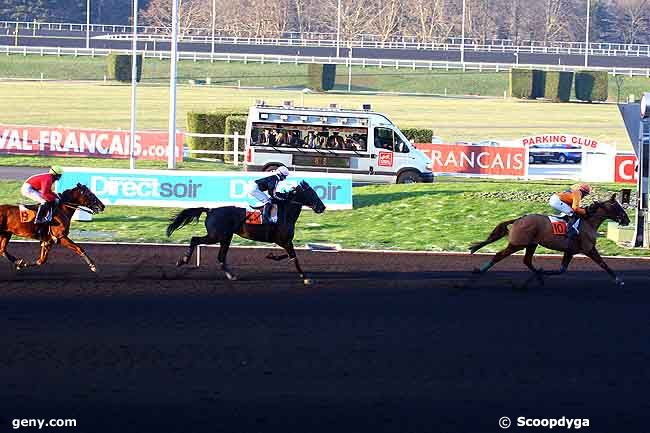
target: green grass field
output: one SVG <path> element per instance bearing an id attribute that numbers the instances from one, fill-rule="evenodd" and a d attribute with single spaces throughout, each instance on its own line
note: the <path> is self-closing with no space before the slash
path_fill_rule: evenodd
<path id="1" fill-rule="evenodd" d="M 549 194 L 565 187 L 566 183 L 546 182 L 527 182 L 477 181 L 443 179 L 433 184 L 371 186 L 354 188 L 354 209 L 346 211 L 327 211 L 321 216 L 305 210 L 300 219 L 296 234 L 296 245 L 301 246 L 309 242 L 338 243 L 348 248 L 442 251 L 465 251 L 470 243 L 485 238 L 498 222 L 532 212 L 548 213 L 551 209 L 545 203 Z M 91 223 L 73 222 L 72 238 L 80 240 L 187 243 L 193 235 L 204 235 L 203 223 L 180 230 L 169 240 L 163 234 L 174 209 L 115 206 L 96 216 Z M 602 237 L 599 241 L 599 248 L 606 255 L 650 255 L 648 250 L 623 248 Z M 0 182 L 0 203 L 18 202 L 20 182 Z M 613 185 L 598 185 L 596 191 L 602 197 L 608 196 L 608 191 L 618 189 Z M 486 247 L 484 251 L 495 251 L 503 246 L 504 241 Z M 235 244 L 250 245 L 254 243 L 237 238 Z M 606 225 L 602 225 L 601 231 L 606 231 Z"/>
<path id="2" fill-rule="evenodd" d="M 502 96 L 508 85 L 508 73 L 450 71 L 401 68 L 353 67 L 351 89 L 355 91 L 419 93 L 430 93 L 442 95 L 469 95 Z M 228 85 L 257 86 L 266 88 L 283 87 L 304 88 L 307 84 L 307 66 L 290 64 L 232 63 L 183 60 L 178 63 L 178 74 L 180 82 L 185 83 L 190 79 L 202 79 L 211 78 L 213 84 Z M 106 72 L 106 62 L 104 57 L 91 57 L 20 55 L 0 56 L 0 78 L 40 79 L 57 80 L 79 80 L 102 81 Z M 639 95 L 650 88 L 650 79 L 642 77 L 623 77 L 619 88 L 615 79 L 610 79 L 609 93 L 611 101 L 625 100 L 629 94 Z M 147 58 L 143 68 L 143 83 L 165 83 L 169 77 L 169 61 Z M 337 72 L 336 90 L 348 90 L 348 69 L 339 66 Z"/>
<path id="3" fill-rule="evenodd" d="M 537 101 L 520 101 L 511 99 L 472 97 L 467 98 L 346 94 L 342 93 L 310 94 L 287 90 L 234 89 L 203 86 L 199 87 L 181 86 L 178 90 L 177 124 L 180 129 L 185 127 L 186 113 L 191 110 L 195 111 L 225 109 L 244 111 L 260 97 L 270 104 L 279 104 L 290 98 L 296 105 L 325 106 L 334 102 L 344 107 L 358 108 L 363 103 L 371 103 L 374 110 L 385 113 L 400 127 L 434 128 L 435 134 L 449 142 L 486 139 L 511 140 L 524 136 L 545 133 L 563 133 L 588 136 L 603 142 L 608 142 L 623 150 L 631 148 L 621 117 L 615 104 L 583 104 L 577 103 L 559 104 Z M 97 83 L 61 82 L 51 83 L 29 82 L 0 82 L 4 102 L 0 106 L 0 118 L 4 124 L 42 125 L 61 125 L 73 127 L 128 128 L 130 124 L 130 87 L 125 85 L 104 85 Z M 138 88 L 137 124 L 139 129 L 167 129 L 169 91 L 166 86 L 143 85 Z"/>

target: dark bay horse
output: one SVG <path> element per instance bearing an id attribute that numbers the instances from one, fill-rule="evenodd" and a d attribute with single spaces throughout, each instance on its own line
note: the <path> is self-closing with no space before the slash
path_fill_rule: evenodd
<path id="1" fill-rule="evenodd" d="M 40 234 L 40 228 L 33 221 L 22 223 L 20 213 L 19 206 L 13 205 L 0 205 L 0 256 L 6 257 L 18 270 L 32 266 L 39 266 L 45 264 L 52 246 L 57 243 L 73 251 L 81 257 L 89 267 L 91 271 L 96 272 L 96 265 L 87 255 L 84 250 L 71 240 L 68 236 L 72 216 L 77 208 L 85 208 L 93 213 L 103 212 L 105 205 L 97 198 L 93 192 L 84 185 L 78 185 L 61 193 L 61 201 L 53 216 L 48 234 L 44 237 Z M 12 235 L 41 240 L 41 249 L 40 256 L 35 263 L 28 263 L 23 259 L 15 257 L 7 252 L 7 247 Z"/>
<path id="2" fill-rule="evenodd" d="M 619 286 L 623 286 L 624 282 L 605 262 L 596 249 L 596 244 L 599 226 L 606 220 L 610 219 L 622 225 L 628 225 L 630 220 L 626 212 L 616 199 L 616 193 L 608 200 L 600 202 L 595 202 L 586 208 L 587 213 L 580 225 L 580 232 L 576 240 L 569 240 L 566 236 L 553 234 L 551 223 L 546 215 L 532 214 L 498 224 L 485 241 L 474 243 L 469 247 L 472 254 L 481 248 L 508 235 L 508 245 L 502 250 L 497 253 L 479 269 L 475 269 L 476 273 L 484 273 L 497 263 L 512 254 L 525 248 L 524 264 L 535 274 L 539 281 L 543 282 L 543 275 L 556 275 L 565 273 L 574 255 L 581 253 L 590 258 L 609 274 Z M 532 259 L 538 244 L 553 250 L 565 252 L 562 261 L 559 271 L 544 271 L 533 266 Z M 509 231 L 508 225 L 512 225 Z"/>
<path id="3" fill-rule="evenodd" d="M 192 237 L 186 253 L 177 261 L 176 265 L 181 266 L 188 263 L 197 245 L 221 243 L 218 255 L 218 260 L 229 281 L 237 279 L 228 266 L 226 261 L 228 250 L 234 234 L 251 240 L 276 244 L 285 249 L 287 254 L 279 256 L 269 254 L 267 258 L 277 260 L 288 258 L 295 263 L 295 267 L 303 280 L 304 284 L 310 284 L 310 280 L 305 275 L 298 261 L 293 244 L 295 226 L 303 206 L 309 207 L 318 214 L 324 212 L 326 208 L 316 193 L 307 182 L 303 181 L 300 184 L 284 195 L 285 200 L 278 204 L 278 224 L 245 224 L 246 214 L 246 209 L 241 207 L 229 206 L 210 209 L 204 207 L 185 209 L 174 216 L 166 231 L 168 237 L 176 230 L 191 222 L 197 222 L 203 213 L 207 213 L 205 224 L 207 235 L 199 237 Z"/>

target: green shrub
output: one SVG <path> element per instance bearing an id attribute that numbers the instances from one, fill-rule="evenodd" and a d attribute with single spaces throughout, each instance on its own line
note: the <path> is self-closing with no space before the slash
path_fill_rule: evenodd
<path id="1" fill-rule="evenodd" d="M 608 73 L 605 71 L 580 71 L 575 74 L 575 94 L 577 99 L 590 102 L 595 101 L 606 101 L 608 97 Z"/>
<path id="2" fill-rule="evenodd" d="M 336 77 L 336 64 L 308 64 L 308 87 L 315 91 L 321 92 L 333 89 Z"/>
<path id="3" fill-rule="evenodd" d="M 225 124 L 225 135 L 232 135 L 236 132 L 238 132 L 240 136 L 239 143 L 239 150 L 240 154 L 244 152 L 245 146 L 245 139 L 244 141 L 247 120 L 247 116 L 243 115 L 232 115 L 227 118 Z M 234 139 L 226 138 L 224 145 L 224 151 L 232 151 L 234 147 Z M 224 162 L 233 162 L 233 155 L 226 154 L 224 157 Z"/>
<path id="4" fill-rule="evenodd" d="M 533 99 L 539 98 L 543 98 L 545 95 L 546 71 L 538 70 L 533 70 L 533 88 L 532 92 L 533 96 Z"/>
<path id="5" fill-rule="evenodd" d="M 116 54 L 109 54 L 107 57 L 107 79 L 123 82 L 131 82 L 132 60 L 132 55 Z M 142 69 L 143 55 L 137 55 L 136 59 L 137 75 L 136 80 L 140 83 L 142 76 Z"/>
<path id="6" fill-rule="evenodd" d="M 208 113 L 194 112 L 187 113 L 187 131 L 191 133 L 212 134 L 225 134 L 226 120 L 230 115 L 242 115 L 242 113 L 230 112 L 212 112 Z M 223 151 L 224 147 L 224 141 L 222 138 L 202 137 L 187 137 L 187 142 L 190 149 L 199 150 L 212 150 Z M 194 154 L 197 156 L 203 156 L 200 154 Z M 216 157 L 221 158 L 218 154 Z"/>
<path id="7" fill-rule="evenodd" d="M 566 71 L 546 71 L 544 97 L 556 102 L 568 102 L 570 99 L 573 80 L 573 73 Z"/>
<path id="8" fill-rule="evenodd" d="M 431 143 L 433 132 L 431 129 L 421 128 L 400 128 L 400 129 L 407 139 L 414 141 L 416 143 Z"/>
<path id="9" fill-rule="evenodd" d="M 509 95 L 512 97 L 522 99 L 533 99 L 533 71 L 528 69 L 523 69 L 511 68 L 509 75 Z"/>

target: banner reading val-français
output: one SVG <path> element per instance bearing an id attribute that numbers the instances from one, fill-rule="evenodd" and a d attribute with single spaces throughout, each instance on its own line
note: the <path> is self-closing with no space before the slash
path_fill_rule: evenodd
<path id="1" fill-rule="evenodd" d="M 125 159 L 130 157 L 130 130 L 116 130 L 16 125 L 0 125 L 0 154 L 36 155 L 49 156 L 109 158 L 110 159 Z M 161 131 L 136 131 L 134 143 L 134 152 L 136 159 L 151 160 L 167 160 L 168 144 L 168 133 Z M 182 160 L 182 153 L 183 133 L 178 133 L 176 139 L 177 143 L 176 160 Z"/>
<path id="2" fill-rule="evenodd" d="M 118 169 L 84 168 L 65 168 L 64 174 L 57 184 L 57 192 L 72 188 L 78 183 L 85 184 L 107 205 L 145 206 L 158 207 L 214 207 L 230 205 L 245 206 L 256 202 L 247 194 L 255 179 L 269 175 L 269 173 L 241 172 L 216 172 Z M 328 209 L 352 209 L 352 183 L 350 175 L 306 172 L 291 172 L 290 178 L 280 184 L 282 189 L 287 190 L 302 180 L 306 180 L 319 196 Z"/>

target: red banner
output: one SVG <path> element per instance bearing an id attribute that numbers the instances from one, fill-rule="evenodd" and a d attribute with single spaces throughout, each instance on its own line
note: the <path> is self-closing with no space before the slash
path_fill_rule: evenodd
<path id="1" fill-rule="evenodd" d="M 433 173 L 455 173 L 485 175 L 525 176 L 525 149 L 516 147 L 497 147 L 417 143 L 416 148 L 422 151 L 430 157 L 433 163 Z"/>
<path id="2" fill-rule="evenodd" d="M 615 165 L 614 180 L 618 183 L 636 183 L 638 179 L 637 162 L 636 156 L 631 154 L 620 154 L 615 156 Z"/>
<path id="3" fill-rule="evenodd" d="M 106 158 L 113 159 L 127 159 L 130 155 L 130 131 L 89 129 L 57 127 L 0 125 L 0 154 L 11 154 L 57 156 Z M 164 132 L 152 131 L 138 131 L 135 136 L 134 145 L 134 151 L 136 159 L 151 160 L 167 160 L 168 133 Z M 183 155 L 182 151 L 183 133 L 177 133 L 177 140 L 176 159 L 180 161 Z"/>

